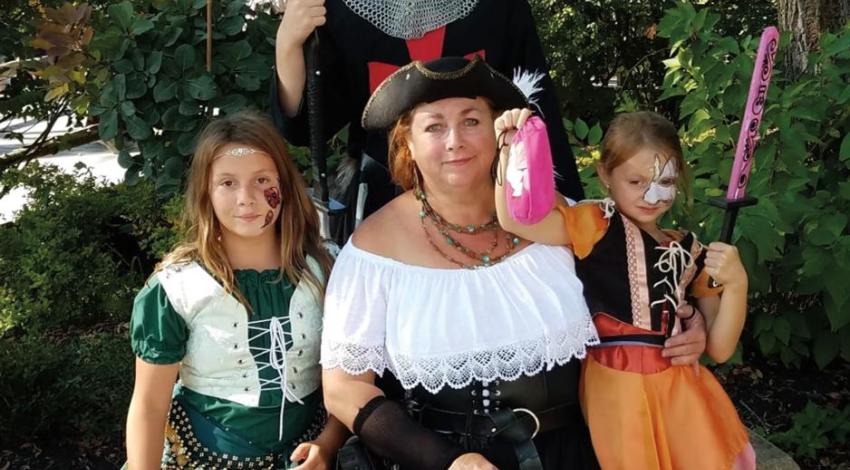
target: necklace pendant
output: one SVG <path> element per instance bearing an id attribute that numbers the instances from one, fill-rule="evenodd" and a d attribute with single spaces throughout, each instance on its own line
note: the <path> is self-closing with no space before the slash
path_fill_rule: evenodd
<path id="1" fill-rule="evenodd" d="M 490 264 L 491 259 L 490 256 L 486 255 L 483 255 L 481 259 L 485 266 L 489 266 Z"/>
<path id="2" fill-rule="evenodd" d="M 467 226 L 466 229 L 468 233 L 474 233 L 475 231 L 475 226 L 471 224 Z"/>
<path id="3" fill-rule="evenodd" d="M 455 245 L 454 244 L 454 240 L 452 237 L 448 236 L 446 238 L 446 243 L 451 246 Z"/>

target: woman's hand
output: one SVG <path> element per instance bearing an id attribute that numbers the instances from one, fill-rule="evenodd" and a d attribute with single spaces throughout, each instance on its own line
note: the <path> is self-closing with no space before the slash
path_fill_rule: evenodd
<path id="1" fill-rule="evenodd" d="M 677 316 L 683 318 L 684 331 L 671 337 L 665 342 L 665 346 L 662 352 L 662 356 L 670 358 L 673 365 L 683 365 L 694 364 L 696 367 L 700 358 L 706 348 L 706 328 L 705 321 L 701 313 L 691 305 L 687 304 L 682 304 L 677 311 Z"/>
<path id="2" fill-rule="evenodd" d="M 454 460 L 448 470 L 499 470 L 491 463 L 482 455 L 478 453 L 466 453 L 461 455 Z"/>
<path id="3" fill-rule="evenodd" d="M 333 460 L 332 455 L 328 455 L 328 452 L 324 451 L 321 446 L 313 441 L 302 442 L 290 455 L 290 461 L 295 462 L 302 462 L 292 470 L 325 470 L 330 468 L 330 464 Z"/>
<path id="4" fill-rule="evenodd" d="M 720 242 L 713 242 L 708 245 L 705 260 L 705 270 L 716 282 L 725 287 L 746 287 L 748 282 L 747 274 L 741 260 L 736 246 Z"/>
<path id="5" fill-rule="evenodd" d="M 502 144 L 509 144 L 515 134 L 524 124 L 532 114 L 531 110 L 527 108 L 515 108 L 504 112 L 495 122 L 494 125 L 497 138 L 497 144 L 502 148 L 508 146 Z"/>
<path id="6" fill-rule="evenodd" d="M 301 48 L 309 35 L 319 26 L 324 25 L 326 21 L 326 16 L 325 0 L 287 0 L 282 20 L 278 29 L 276 39 L 276 48 L 283 50 L 294 48 Z"/>

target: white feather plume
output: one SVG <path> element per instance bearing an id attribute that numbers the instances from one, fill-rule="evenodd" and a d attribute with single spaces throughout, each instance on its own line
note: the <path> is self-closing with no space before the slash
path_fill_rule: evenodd
<path id="1" fill-rule="evenodd" d="M 545 118 L 541 109 L 537 102 L 536 93 L 542 91 L 542 80 L 545 76 L 544 72 L 525 70 L 520 67 L 516 67 L 513 72 L 512 82 L 519 88 L 530 104 L 536 107 L 541 116 Z"/>

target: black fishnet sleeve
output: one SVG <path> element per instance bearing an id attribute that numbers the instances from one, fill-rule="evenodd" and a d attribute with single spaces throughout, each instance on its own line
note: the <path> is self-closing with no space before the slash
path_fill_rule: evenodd
<path id="1" fill-rule="evenodd" d="M 436 433 L 426 428 L 411 418 L 399 404 L 382 396 L 371 399 L 359 412 L 353 422 L 353 430 L 371 450 L 405 468 L 428 470 L 446 470 L 456 458 L 465 452 L 462 448 Z"/>

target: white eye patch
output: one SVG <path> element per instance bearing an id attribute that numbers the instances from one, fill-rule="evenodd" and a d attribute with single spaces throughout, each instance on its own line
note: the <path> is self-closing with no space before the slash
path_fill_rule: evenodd
<path id="1" fill-rule="evenodd" d="M 672 160 L 673 159 L 669 157 L 662 168 L 660 156 L 656 154 L 654 163 L 653 176 L 649 186 L 645 192 L 643 199 L 650 204 L 656 204 L 660 202 L 672 202 L 676 194 L 676 188 L 675 184 L 662 184 L 662 181 L 677 181 L 678 173 Z"/>

